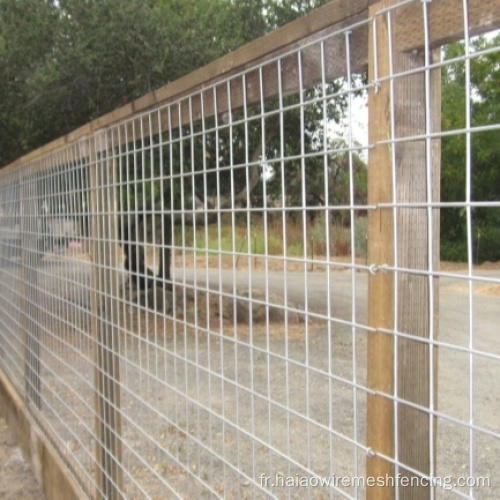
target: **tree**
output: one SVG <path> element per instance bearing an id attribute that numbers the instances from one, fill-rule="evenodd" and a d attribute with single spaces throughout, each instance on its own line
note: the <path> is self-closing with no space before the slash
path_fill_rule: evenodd
<path id="1" fill-rule="evenodd" d="M 214 0 L 165 1 L 161 0 L 62 0 L 58 1 L 22 0 L 0 0 L 0 122 L 5 132 L 0 139 L 0 165 L 5 165 L 19 156 L 167 83 L 265 33 L 266 26 L 261 14 L 261 2 Z"/>
<path id="2" fill-rule="evenodd" d="M 275 29 L 292 21 L 331 1 L 332 0 L 282 0 L 268 2 L 265 7 L 265 15 L 267 24 L 271 29 Z"/>
<path id="3" fill-rule="evenodd" d="M 463 131 L 466 127 L 466 109 L 470 108 L 470 126 L 474 128 L 497 124 L 500 119 L 500 89 L 497 83 L 500 77 L 500 52 L 489 49 L 500 45 L 500 34 L 493 39 L 477 38 L 471 44 L 471 51 L 480 54 L 470 60 L 470 94 L 466 92 L 468 66 L 464 58 L 465 50 L 465 43 L 455 43 L 446 47 L 444 55 L 446 60 L 457 60 L 443 68 L 442 77 L 443 86 L 442 103 L 442 125 L 444 131 L 458 130 L 456 134 L 444 136 L 442 142 L 442 182 L 441 197 L 443 202 L 464 202 L 467 198 L 467 168 L 469 168 L 470 181 L 469 194 L 471 201 L 500 201 L 500 143 L 497 139 L 498 131 L 494 128 L 473 132 L 470 137 L 470 152 L 467 148 L 467 136 Z M 500 210 L 494 207 L 476 208 L 471 209 L 473 228 L 472 239 L 475 261 L 492 260 L 500 260 Z M 442 244 L 442 258 L 446 260 L 466 260 L 468 255 L 467 236 L 467 211 L 463 208 L 445 208 L 441 210 Z M 481 246 L 477 255 L 479 241 Z M 468 163 L 466 155 L 470 154 Z"/>
<path id="4" fill-rule="evenodd" d="M 0 143 L 0 164 L 5 164 L 26 152 L 62 135 L 115 108 L 173 80 L 323 4 L 327 1 L 298 0 L 276 1 L 254 0 L 79 0 L 39 1 L 35 0 L 0 0 L 3 15 L 0 34 L 0 64 L 7 69 L 3 77 L 17 85 L 3 85 L 4 95 L 0 105 L 0 116 L 14 141 Z M 324 158 L 313 154 L 322 150 L 326 132 L 325 121 L 338 120 L 345 106 L 343 98 L 328 99 L 325 118 L 320 98 L 323 88 L 309 89 L 303 97 L 307 103 L 303 116 L 297 106 L 299 94 L 285 97 L 285 126 L 281 134 L 279 113 L 266 116 L 265 120 L 256 120 L 206 134 L 190 140 L 179 141 L 174 145 L 173 164 L 169 164 L 171 158 L 159 158 L 157 152 L 131 153 L 124 164 L 124 178 L 134 179 L 135 188 L 123 190 L 122 202 L 137 208 L 150 206 L 164 194 L 159 181 L 151 182 L 146 177 L 159 177 L 161 164 L 171 172 L 205 172 L 195 176 L 196 182 L 188 176 L 171 186 L 168 196 L 177 207 L 202 203 L 208 208 L 236 206 L 261 202 L 264 195 L 275 197 L 285 191 L 286 203 L 296 205 L 325 203 L 335 193 L 329 187 L 326 192 L 320 181 L 325 176 Z M 301 146 L 309 155 L 306 166 L 299 160 L 289 160 L 285 166 L 278 161 L 283 147 L 285 157 L 299 156 Z M 272 182 L 263 183 L 262 169 L 268 164 L 275 172 L 283 168 L 283 175 L 275 175 Z M 334 95 L 342 81 L 329 83 L 326 91 Z M 307 179 L 305 200 L 297 182 L 302 177 Z M 24 24 L 22 32 L 16 31 L 20 18 Z M 266 102 L 266 108 L 277 107 L 277 102 Z M 213 120 L 205 126 L 215 130 Z M 248 113 L 260 113 L 257 106 Z M 146 139 L 153 144 L 158 138 Z M 247 163 L 251 169 L 247 178 Z M 239 117 L 235 110 L 233 120 Z M 279 184 L 285 179 L 285 188 Z"/>
<path id="5" fill-rule="evenodd" d="M 4 165 L 40 144 L 32 140 L 32 135 L 37 129 L 37 115 L 33 107 L 33 93 L 28 89 L 33 77 L 45 64 L 47 56 L 52 52 L 57 34 L 57 10 L 52 2 L 35 0 L 0 0 L 0 125 L 2 132 L 0 139 L 0 166 Z"/>

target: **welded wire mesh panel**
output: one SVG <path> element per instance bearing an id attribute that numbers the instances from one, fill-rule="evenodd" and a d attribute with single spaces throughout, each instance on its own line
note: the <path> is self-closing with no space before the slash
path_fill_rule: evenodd
<path id="1" fill-rule="evenodd" d="M 370 13 L 336 26 L 224 76 L 210 79 L 194 90 L 100 128 L 92 125 L 85 136 L 0 177 L 0 366 L 25 401 L 31 417 L 44 432 L 86 495 L 104 498 L 365 498 L 372 487 L 393 488 L 398 499 L 417 489 L 428 498 L 497 498 L 500 481 L 497 378 L 500 374 L 498 335 L 499 266 L 484 261 L 499 260 L 498 121 L 495 98 L 500 38 L 471 38 L 497 24 L 474 3 L 442 1 L 371 6 Z"/>
<path id="2" fill-rule="evenodd" d="M 1 196 L 0 212 L 0 283 L 2 290 L 0 297 L 0 334 L 1 338 L 0 345 L 0 352 L 2 368 L 9 377 L 10 381 L 15 385 L 17 390 L 22 391 L 23 385 L 23 364 L 24 354 L 22 338 L 18 337 L 22 322 L 21 307 L 23 288 L 20 263 L 21 253 L 20 187 L 18 172 L 3 177 L 0 189 Z"/>
<path id="3" fill-rule="evenodd" d="M 106 216 L 106 202 L 98 211 L 103 233 L 96 236 L 95 246 L 104 238 L 113 257 L 98 272 L 97 290 L 103 290 L 117 324 L 112 325 L 116 360 L 119 365 L 119 381 L 113 367 L 108 382 L 120 390 L 120 436 L 115 436 L 122 487 L 128 497 L 172 495 L 188 498 L 206 494 L 231 498 L 302 493 L 289 482 L 342 474 L 356 476 L 364 471 L 364 408 L 366 378 L 366 295 L 366 131 L 359 127 L 359 138 L 352 133 L 355 94 L 362 121 L 366 119 L 366 91 L 361 74 L 344 79 L 325 74 L 332 59 L 338 71 L 338 54 L 326 52 L 327 44 L 341 47 L 344 63 L 341 73 L 349 74 L 349 35 L 343 31 L 215 84 L 156 111 L 123 122 L 105 137 L 105 168 L 118 211 Z M 103 388 L 103 404 L 116 405 L 115 388 Z M 311 496 L 336 491 L 319 487 L 310 489 Z M 340 488 L 341 492 L 355 496 L 357 487 Z M 102 469 L 102 483 L 107 484 L 111 470 Z"/>
<path id="4" fill-rule="evenodd" d="M 16 338 L 23 346 L 17 366 L 25 379 L 23 395 L 34 410 L 33 416 L 49 438 L 57 443 L 61 454 L 73 470 L 78 469 L 80 481 L 87 481 L 92 474 L 91 463 L 94 458 L 93 432 L 94 392 L 93 380 L 94 362 L 90 323 L 91 269 L 88 247 L 88 172 L 85 148 L 80 144 L 38 162 L 23 170 L 20 186 L 20 203 L 22 207 L 21 228 L 21 263 L 22 286 L 21 313 L 22 331 L 16 333 Z"/>

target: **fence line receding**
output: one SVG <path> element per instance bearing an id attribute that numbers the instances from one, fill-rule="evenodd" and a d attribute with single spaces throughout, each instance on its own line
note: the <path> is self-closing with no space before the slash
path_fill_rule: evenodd
<path id="1" fill-rule="evenodd" d="M 500 493 L 500 402 L 496 382 L 500 376 L 499 316 L 500 266 L 478 264 L 489 240 L 477 221 L 498 218 L 499 199 L 479 199 L 473 188 L 477 144 L 500 133 L 494 113 L 483 123 L 472 116 L 478 97 L 472 84 L 463 86 L 463 123 L 457 127 L 441 122 L 445 74 L 470 82 L 474 63 L 500 50 L 493 42 L 481 51 L 470 39 L 500 28 L 500 1 L 360 2 L 336 1 L 285 28 L 120 109 L 20 159 L 0 172 L 0 366 L 2 381 L 21 397 L 28 420 L 52 447 L 81 495 L 99 498 L 365 498 L 497 498 Z M 442 199 L 445 140 L 459 144 L 464 162 L 455 168 L 463 182 L 457 199 Z M 464 264 L 441 263 L 439 239 L 450 220 L 461 221 Z M 465 41 L 461 54 L 445 59 L 445 44 Z"/>

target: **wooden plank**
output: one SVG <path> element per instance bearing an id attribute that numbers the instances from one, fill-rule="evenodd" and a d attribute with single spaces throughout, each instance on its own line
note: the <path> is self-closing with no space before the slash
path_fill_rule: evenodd
<path id="1" fill-rule="evenodd" d="M 244 107 L 259 104 L 262 99 L 266 100 L 276 98 L 279 94 L 286 96 L 297 92 L 300 88 L 299 73 L 302 73 L 302 88 L 309 88 L 322 82 L 324 70 L 327 82 L 346 74 L 345 48 L 345 36 L 341 26 L 338 26 L 339 32 L 337 36 L 329 37 L 323 41 L 326 58 L 322 60 L 320 43 L 310 45 L 300 50 L 300 55 L 296 52 L 283 55 L 278 59 L 262 63 L 244 74 L 226 75 L 227 81 L 206 83 L 197 93 L 179 95 L 173 100 L 166 99 L 165 106 L 170 105 L 172 112 L 169 120 L 165 119 L 160 123 L 153 119 L 154 126 L 150 128 L 146 120 L 141 121 L 145 135 L 154 135 L 160 132 L 201 120 L 202 116 L 207 120 L 217 115 L 223 115 L 230 111 L 234 112 Z M 361 71 L 366 62 L 367 26 L 359 26 L 351 32 L 353 62 L 351 66 L 353 71 Z M 134 122 L 131 118 L 126 125 L 127 137 L 133 137 Z"/>
<path id="2" fill-rule="evenodd" d="M 94 291 L 91 298 L 93 335 L 95 342 L 95 421 L 97 441 L 96 452 L 98 496 L 115 500 L 123 497 L 122 445 L 121 427 L 119 354 L 118 340 L 119 330 L 116 311 L 118 295 L 117 262 L 117 254 L 114 242 L 118 240 L 115 219 L 115 167 L 113 161 L 101 157 L 93 150 L 90 163 L 91 229 L 91 259 L 93 264 L 92 279 L 92 287 Z M 101 134 L 92 145 L 96 150 L 105 149 L 98 142 L 107 143 L 106 134 Z"/>
<path id="3" fill-rule="evenodd" d="M 427 275 L 399 271 L 397 275 L 396 287 L 398 298 L 396 329 L 414 338 L 397 338 L 397 395 L 400 402 L 397 406 L 398 430 L 398 462 L 429 476 L 437 475 L 433 467 L 436 435 L 431 433 L 432 420 L 429 414 L 437 405 L 437 392 L 431 390 L 431 383 L 436 383 L 437 375 L 431 365 L 431 344 L 423 340 L 438 340 L 437 316 L 431 317 L 431 309 L 437 313 L 438 287 L 438 277 L 431 281 Z M 393 57 L 393 70 L 395 74 L 410 73 L 393 80 L 394 133 L 397 138 L 423 136 L 428 132 L 438 135 L 441 130 L 441 68 L 431 70 L 429 77 L 429 110 L 426 104 L 426 75 L 421 72 L 411 73 L 425 65 L 424 53 L 396 53 Z M 430 141 L 422 140 L 400 141 L 393 145 L 397 183 L 396 202 L 401 204 L 418 203 L 438 203 L 440 199 L 440 139 Z M 437 272 L 439 268 L 439 210 L 434 210 L 430 218 L 428 211 L 422 208 L 399 207 L 396 218 L 398 250 L 397 264 L 400 269 L 422 270 Z M 420 483 L 411 488 L 400 488 L 399 495 L 400 499 L 425 500 L 431 498 L 431 486 Z M 398 469 L 409 485 L 419 478 L 403 466 Z M 436 49 L 430 56 L 430 61 L 440 61 L 440 50 Z M 423 410 L 413 408 L 412 403 L 420 406 Z M 434 354 L 434 362 L 437 358 L 437 348 Z M 433 393 L 436 400 L 430 401 Z"/>
<path id="4" fill-rule="evenodd" d="M 61 499 L 74 500 L 87 497 L 78 484 L 77 485 L 61 456 L 61 449 L 57 454 L 48 438 L 44 434 L 48 429 L 41 430 L 33 422 L 43 418 L 35 408 L 31 406 L 31 413 L 29 417 L 26 406 L 10 383 L 4 372 L 0 368 L 0 416 L 4 417 L 12 434 L 21 450 L 24 457 L 30 462 L 31 466 L 47 500 L 57 500 Z"/>
<path id="5" fill-rule="evenodd" d="M 449 43 L 464 39 L 464 19 L 463 0 L 433 0 L 427 3 L 430 48 L 437 48 Z M 424 26 L 422 2 L 417 2 L 397 9 L 395 13 L 395 45 L 398 51 L 404 52 L 415 50 L 420 50 L 424 48 Z M 500 28 L 500 0 L 468 0 L 468 12 L 469 36 L 481 35 Z"/>
<path id="6" fill-rule="evenodd" d="M 432 454 L 435 449 L 429 412 L 437 404 L 436 391 L 431 391 L 431 384 L 436 382 L 437 350 L 431 363 L 431 347 L 421 339 L 437 338 L 437 316 L 438 284 L 436 279 L 431 282 L 427 276 L 411 273 L 398 272 L 396 282 L 398 305 L 395 318 L 392 310 L 390 319 L 380 315 L 381 301 L 392 301 L 382 289 L 376 288 L 377 276 L 369 277 L 373 287 L 369 288 L 369 323 L 373 328 L 403 332 L 416 338 L 394 338 L 377 333 L 369 336 L 368 375 L 369 388 L 391 395 L 395 360 L 388 357 L 394 355 L 394 341 L 397 349 L 397 396 L 400 402 L 395 408 L 389 399 L 383 400 L 383 396 L 370 394 L 368 398 L 367 435 L 368 443 L 376 455 L 367 459 L 367 476 L 392 476 L 390 461 L 382 459 L 384 455 L 426 475 L 434 475 Z M 380 172 L 378 163 L 381 145 L 376 142 L 391 138 L 391 129 L 397 138 L 424 136 L 428 132 L 436 134 L 440 131 L 440 69 L 434 70 L 430 77 L 430 110 L 426 103 L 426 74 L 414 70 L 425 67 L 424 55 L 420 52 L 393 52 L 392 57 L 392 75 L 388 67 L 389 49 L 386 14 L 377 17 L 377 46 L 378 78 L 382 80 L 378 93 L 369 93 L 370 140 L 375 146 L 369 157 L 368 194 L 373 193 L 379 182 L 393 183 L 388 166 Z M 384 219 L 379 220 L 376 213 L 371 217 L 374 228 L 369 237 L 369 248 L 385 249 L 391 258 L 395 257 L 388 247 L 394 244 L 392 239 L 396 236 L 398 253 L 396 261 L 398 268 L 437 271 L 439 263 L 439 211 L 435 210 L 430 219 L 426 209 L 401 207 L 397 209 L 396 235 L 384 228 Z M 397 181 L 397 193 L 392 193 L 393 201 L 401 204 L 435 202 L 439 201 L 440 157 L 440 140 L 428 141 L 424 139 L 398 142 L 392 145 L 394 155 L 384 158 L 389 166 L 395 158 L 394 170 Z M 398 493 L 401 498 L 430 499 L 430 485 L 419 484 L 411 488 L 401 488 Z M 367 498 L 391 498 L 390 487 L 367 491 Z M 387 76 L 405 75 L 392 80 L 393 102 L 387 92 Z M 374 5 L 371 12 L 380 12 L 391 6 L 391 0 Z M 402 465 L 399 470 L 409 485 L 413 475 Z M 372 259 L 378 257 L 377 251 L 369 252 L 369 261 L 379 266 L 385 261 Z M 394 408 L 398 419 L 397 451 L 393 449 L 395 441 Z M 427 158 L 431 161 L 432 179 L 427 179 Z M 394 293 L 394 277 L 391 273 L 391 289 L 390 294 Z M 417 410 L 410 404 L 416 404 L 428 410 Z M 377 203 L 377 198 L 369 198 L 368 204 Z M 440 57 L 438 48 L 431 56 Z M 429 239 L 432 235 L 432 260 Z M 435 313 L 434 317 L 430 317 L 431 305 Z M 431 393 L 436 399 L 431 402 Z"/>
<path id="7" fill-rule="evenodd" d="M 377 267 L 376 272 L 370 274 L 368 282 L 368 325 L 375 330 L 368 334 L 367 351 L 367 385 L 370 391 L 367 396 L 367 446 L 374 452 L 367 455 L 366 470 L 367 477 L 394 477 L 393 464 L 384 457 L 394 458 L 394 409 L 392 399 L 394 392 L 394 337 L 384 331 L 392 331 L 395 325 L 394 310 L 394 273 L 381 271 L 383 265 L 394 266 L 393 213 L 392 209 L 378 207 L 368 213 L 368 261 Z M 390 138 L 390 83 L 386 79 L 378 89 L 369 89 L 369 143 L 375 146 L 369 151 L 368 166 L 368 205 L 376 205 L 380 203 L 391 203 L 393 199 L 392 180 L 392 163 L 390 145 L 379 143 Z M 374 62 L 376 58 L 379 78 L 390 75 L 389 52 L 386 48 L 388 33 L 386 18 L 382 17 L 376 23 L 377 52 L 374 46 L 372 34 L 369 38 L 370 63 L 368 69 L 370 81 L 376 78 Z M 366 496 L 368 500 L 393 498 L 393 488 L 388 484 L 386 487 L 377 487 L 367 488 Z M 390 0 L 377 4 L 377 9 L 389 5 Z M 373 7 L 370 12 L 376 12 Z"/>

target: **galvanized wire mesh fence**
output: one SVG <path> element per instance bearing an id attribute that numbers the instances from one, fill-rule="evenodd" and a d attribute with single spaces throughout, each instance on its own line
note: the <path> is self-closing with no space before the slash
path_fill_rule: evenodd
<path id="1" fill-rule="evenodd" d="M 470 116 L 475 93 L 470 81 L 472 62 L 500 50 L 497 45 L 474 51 L 469 37 L 493 30 L 500 22 L 500 3 L 436 1 L 372 5 L 360 1 L 333 15 L 336 2 L 289 29 L 310 26 L 303 36 L 286 45 L 277 36 L 254 43 L 232 71 L 217 75 L 217 63 L 185 80 L 187 91 L 174 84 L 128 107 L 95 122 L 64 140 L 21 160 L 1 173 L 0 278 L 0 369 L 25 402 L 28 415 L 48 438 L 85 495 L 106 498 L 203 498 L 315 498 L 418 494 L 423 496 L 497 498 L 500 485 L 497 377 L 500 373 L 498 333 L 500 270 L 475 265 L 480 241 L 473 228 L 477 210 L 499 211 L 499 200 L 471 197 L 474 138 L 500 129 L 499 121 L 477 124 Z M 441 75 L 459 65 L 465 73 L 464 126 L 441 130 Z M 448 137 L 460 138 L 463 151 L 463 195 L 455 200 L 440 201 L 441 143 Z M 440 267 L 440 219 L 449 211 L 461 211 L 466 264 Z M 442 44 L 465 39 L 463 55 L 442 61 Z"/>

